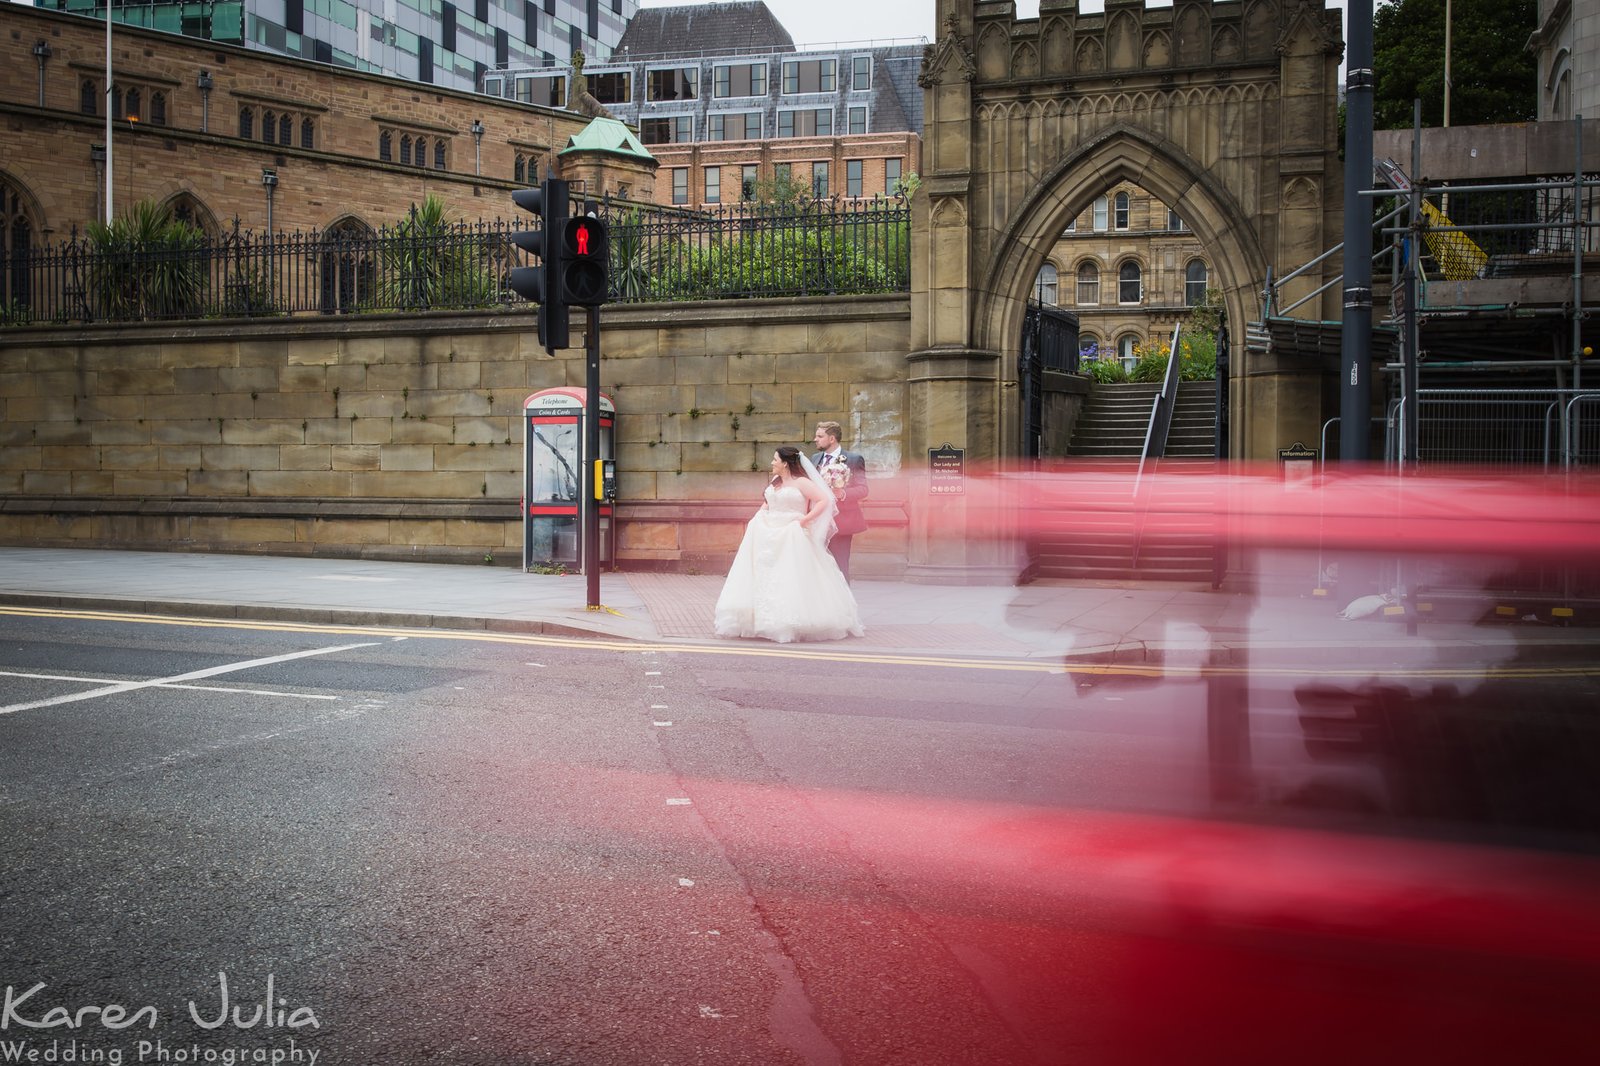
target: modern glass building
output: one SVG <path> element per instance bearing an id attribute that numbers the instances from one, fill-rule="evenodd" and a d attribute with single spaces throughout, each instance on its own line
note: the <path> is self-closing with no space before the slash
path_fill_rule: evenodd
<path id="1" fill-rule="evenodd" d="M 490 70 L 567 65 L 576 49 L 591 59 L 605 61 L 612 55 L 639 0 L 215 0 L 109 0 L 114 19 L 126 23 L 457 89 L 477 90 Z M 103 18 L 107 0 L 36 0 L 37 7 Z"/>

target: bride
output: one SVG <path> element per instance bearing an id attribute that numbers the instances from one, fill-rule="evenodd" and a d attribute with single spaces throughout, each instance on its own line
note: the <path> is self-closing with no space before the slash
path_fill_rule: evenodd
<path id="1" fill-rule="evenodd" d="M 765 490 L 765 503 L 749 523 L 715 608 L 715 634 L 724 637 L 761 637 L 782 643 L 798 640 L 830 640 L 863 633 L 854 596 L 826 545 L 834 532 L 838 503 L 814 466 L 797 448 L 785 446 L 773 453 L 771 482 Z"/>

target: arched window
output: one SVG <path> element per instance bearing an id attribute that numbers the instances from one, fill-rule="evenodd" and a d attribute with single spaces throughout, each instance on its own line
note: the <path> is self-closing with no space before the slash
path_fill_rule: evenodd
<path id="1" fill-rule="evenodd" d="M 150 122 L 154 125 L 165 126 L 167 123 L 166 98 L 164 93 L 156 92 L 151 95 L 150 104 Z"/>
<path id="2" fill-rule="evenodd" d="M 175 195 L 167 203 L 173 218 L 190 224 L 209 236 L 215 236 L 218 228 L 214 215 L 192 194 L 186 192 Z"/>
<path id="3" fill-rule="evenodd" d="M 393 157 L 393 142 L 392 133 L 386 129 L 380 132 L 379 151 L 379 157 L 381 161 L 391 161 Z"/>
<path id="4" fill-rule="evenodd" d="M 97 84 L 93 80 L 85 79 L 80 86 L 80 113 L 93 115 L 98 113 L 98 100 L 100 95 Z"/>
<path id="5" fill-rule="evenodd" d="M 1142 270 L 1137 262 L 1130 260 L 1123 263 L 1119 270 L 1119 285 L 1118 302 L 1122 304 L 1136 304 L 1142 302 Z"/>
<path id="6" fill-rule="evenodd" d="M 246 139 L 253 138 L 254 132 L 254 115 L 252 109 L 248 107 L 242 107 L 239 112 L 239 136 Z"/>
<path id="7" fill-rule="evenodd" d="M 300 131 L 300 146 L 304 149 L 312 149 L 315 147 L 314 140 L 314 125 L 311 119 L 308 117 L 302 120 Z"/>
<path id="8" fill-rule="evenodd" d="M 357 219 L 345 218 L 331 225 L 323 234 L 323 253 L 319 256 L 321 311 L 326 314 L 348 313 L 369 305 L 376 299 L 376 270 L 371 229 Z"/>
<path id="9" fill-rule="evenodd" d="M 284 146 L 288 146 L 292 145 L 292 136 L 293 130 L 292 119 L 290 115 L 284 114 L 279 118 L 278 139 L 278 143 Z"/>
<path id="10" fill-rule="evenodd" d="M 0 303 L 9 303 L 15 307 L 27 307 L 31 305 L 30 273 L 24 267 L 23 259 L 32 247 L 35 228 L 19 189 L 0 178 Z"/>
<path id="11" fill-rule="evenodd" d="M 1092 210 L 1092 229 L 1097 232 L 1104 232 L 1108 227 L 1108 197 L 1100 196 L 1093 201 Z"/>
<path id="12" fill-rule="evenodd" d="M 123 95 L 122 90 L 119 86 L 113 85 L 111 93 L 111 114 L 114 119 L 124 116 L 123 105 Z"/>
<path id="13" fill-rule="evenodd" d="M 261 140 L 266 143 L 273 143 L 277 130 L 276 116 L 274 112 L 269 110 L 264 112 L 262 120 Z"/>
<path id="14" fill-rule="evenodd" d="M 1100 303 L 1100 286 L 1098 266 L 1091 262 L 1085 262 L 1078 268 L 1077 279 L 1076 303 L 1081 306 L 1094 306 Z"/>
<path id="15" fill-rule="evenodd" d="M 400 144 L 400 153 L 399 162 L 404 165 L 411 165 L 412 142 L 411 138 L 408 134 L 402 136 Z"/>
<path id="16" fill-rule="evenodd" d="M 446 169 L 446 150 L 444 141 L 441 139 L 435 141 L 434 148 L 434 169 L 441 170 Z"/>
<path id="17" fill-rule="evenodd" d="M 1058 302 L 1058 269 L 1052 264 L 1046 263 L 1041 268 L 1036 278 L 1035 289 L 1035 298 L 1038 303 L 1044 306 L 1056 306 Z"/>
<path id="18" fill-rule="evenodd" d="M 1135 362 L 1135 347 L 1137 339 L 1134 334 L 1125 334 L 1117 340 L 1117 355 L 1120 361 L 1127 367 L 1131 369 Z"/>
<path id="19" fill-rule="evenodd" d="M 1129 213 L 1130 201 L 1129 194 L 1125 192 L 1118 192 L 1115 197 L 1114 229 L 1126 231 L 1129 227 Z"/>
<path id="20" fill-rule="evenodd" d="M 140 108 L 142 102 L 141 91 L 136 87 L 127 90 L 125 105 L 126 109 L 121 116 L 130 121 L 139 121 L 142 116 Z"/>
<path id="21" fill-rule="evenodd" d="M 1089 361 L 1100 357 L 1100 348 L 1098 335 L 1088 333 L 1079 335 L 1079 350 L 1080 360 Z"/>
<path id="22" fill-rule="evenodd" d="M 522 183 L 525 181 L 525 170 L 526 162 L 525 157 L 519 153 L 515 155 L 514 164 L 514 173 L 513 178 L 515 182 Z"/>
<path id="23" fill-rule="evenodd" d="M 1207 266 L 1202 260 L 1194 259 L 1187 264 L 1185 275 L 1185 304 L 1192 307 L 1204 302 L 1209 280 Z"/>
<path id="24" fill-rule="evenodd" d="M 427 143 L 426 139 L 422 137 L 418 137 L 415 144 L 414 166 L 422 167 L 426 166 L 427 152 Z"/>

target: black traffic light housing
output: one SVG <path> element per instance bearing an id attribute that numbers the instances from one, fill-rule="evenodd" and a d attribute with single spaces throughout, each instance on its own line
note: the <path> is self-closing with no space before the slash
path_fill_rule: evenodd
<path id="1" fill-rule="evenodd" d="M 513 268 L 507 282 L 515 293 L 538 304 L 538 338 L 548 354 L 569 347 L 569 315 L 562 284 L 564 231 L 570 213 L 568 181 L 546 178 L 539 187 L 513 191 L 513 201 L 517 207 L 532 213 L 541 219 L 541 228 L 512 233 L 513 242 L 525 251 L 540 258 L 541 265 Z"/>
<path id="2" fill-rule="evenodd" d="M 607 302 L 609 282 L 608 269 L 609 244 L 607 223 L 588 214 L 565 219 L 559 253 L 560 300 L 565 304 L 595 308 Z"/>

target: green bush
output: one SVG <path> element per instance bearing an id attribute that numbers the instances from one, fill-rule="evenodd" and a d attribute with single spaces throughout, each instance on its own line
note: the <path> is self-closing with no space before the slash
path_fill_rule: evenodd
<path id="1" fill-rule="evenodd" d="M 170 209 L 149 200 L 137 202 L 130 212 L 109 223 L 90 222 L 87 231 L 92 251 L 88 272 L 88 289 L 97 315 L 112 320 L 135 320 L 151 317 L 184 317 L 198 314 L 203 302 L 205 271 L 201 251 L 206 239 L 200 229 L 172 216 Z"/>
<path id="2" fill-rule="evenodd" d="M 1121 362 L 1113 357 L 1092 360 L 1082 365 L 1092 380 L 1102 384 L 1123 383 L 1128 381 L 1128 374 Z"/>

